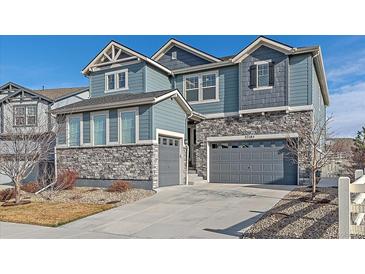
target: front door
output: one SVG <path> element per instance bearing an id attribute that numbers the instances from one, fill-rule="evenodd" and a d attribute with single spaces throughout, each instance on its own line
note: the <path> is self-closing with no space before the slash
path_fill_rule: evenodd
<path id="1" fill-rule="evenodd" d="M 188 125 L 188 137 L 189 155 L 189 167 L 191 168 L 195 168 L 195 154 L 196 136 L 196 129 L 195 124 L 190 124 L 192 125 Z"/>

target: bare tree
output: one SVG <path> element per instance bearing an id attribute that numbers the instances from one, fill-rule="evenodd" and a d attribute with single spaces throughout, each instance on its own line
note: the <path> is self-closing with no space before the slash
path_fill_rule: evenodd
<path id="1" fill-rule="evenodd" d="M 23 121 L 14 122 L 17 117 L 9 107 L 7 114 L 4 118 L 4 133 L 0 135 L 0 174 L 10 177 L 14 186 L 15 196 L 15 203 L 18 204 L 21 200 L 21 185 L 23 180 L 28 177 L 33 170 L 41 163 L 46 163 L 53 160 L 57 134 L 64 126 L 63 122 L 59 124 L 52 122 L 49 112 L 39 116 L 34 126 L 25 126 Z"/>
<path id="2" fill-rule="evenodd" d="M 329 126 L 333 119 L 332 116 L 321 122 L 320 120 L 314 121 L 313 127 L 309 128 L 303 125 L 297 128 L 298 138 L 287 138 L 288 157 L 297 164 L 302 164 L 307 165 L 308 172 L 309 170 L 313 196 L 316 192 L 317 180 L 317 172 L 336 159 L 337 155 L 343 150 L 345 144 L 340 141 L 338 142 L 326 143 L 327 138 L 332 138 L 333 134 L 329 132 Z"/>

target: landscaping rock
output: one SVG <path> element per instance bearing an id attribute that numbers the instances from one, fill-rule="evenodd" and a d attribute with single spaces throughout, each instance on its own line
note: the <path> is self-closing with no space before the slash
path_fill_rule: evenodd
<path id="1" fill-rule="evenodd" d="M 312 201 L 312 194 L 304 187 L 299 187 L 292 191 L 286 196 L 269 211 L 256 223 L 247 230 L 243 236 L 244 238 L 267 239 L 311 239 L 334 238 L 338 238 L 338 206 L 337 189 L 331 188 L 318 188 L 318 192 Z"/>
<path id="2" fill-rule="evenodd" d="M 77 187 L 71 190 L 65 190 L 59 191 L 56 195 L 52 197 L 51 201 L 54 202 L 68 203 L 68 202 L 72 203 L 99 204 L 108 204 L 112 203 L 117 206 L 130 203 L 153 195 L 156 192 L 151 190 L 137 189 L 131 189 L 125 192 L 108 192 L 103 188 Z M 49 201 L 48 198 L 50 193 L 46 191 L 38 195 L 32 195 L 32 200 L 40 202 Z"/>

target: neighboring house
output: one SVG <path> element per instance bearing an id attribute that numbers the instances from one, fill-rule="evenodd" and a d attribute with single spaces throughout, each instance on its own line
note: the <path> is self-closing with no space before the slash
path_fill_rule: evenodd
<path id="1" fill-rule="evenodd" d="M 332 159 L 328 165 L 323 168 L 322 173 L 322 177 L 336 177 L 348 175 L 349 169 L 351 167 L 352 153 L 352 149 L 354 146 L 354 140 L 351 138 L 332 138 L 326 140 L 326 144 L 333 145 L 339 143 L 342 150 L 340 153 L 336 154 L 334 159 Z"/>
<path id="2" fill-rule="evenodd" d="M 299 138 L 296 128 L 303 126 L 311 130 L 315 121 L 325 122 L 326 106 L 330 103 L 320 46 L 296 48 L 260 36 L 236 55 L 218 58 L 172 38 L 150 58 L 114 41 L 110 42 L 81 72 L 90 80 L 90 99 L 53 110 L 57 115 L 66 115 L 67 129 L 58 139 L 57 152 L 57 165 L 59 169 L 70 168 L 76 169 L 83 182 L 105 184 L 116 179 L 123 179 L 145 187 L 159 187 L 169 185 L 186 184 L 187 164 L 190 172 L 214 183 L 296 184 L 309 182 L 308 162 L 311 156 L 309 150 L 301 156 L 299 167 L 287 156 L 286 138 Z"/>
<path id="3" fill-rule="evenodd" d="M 53 108 L 80 101 L 89 98 L 89 92 L 87 87 L 75 88 L 68 88 L 33 90 L 14 83 L 10 82 L 0 86 L 0 142 L 4 142 L 7 140 L 7 136 L 15 132 L 14 127 L 22 128 L 29 127 L 35 128 L 33 132 L 49 132 L 52 128 L 52 123 L 55 123 L 55 119 L 50 112 Z M 36 167 L 25 181 L 29 181 L 37 179 L 39 167 Z M 10 182 L 10 178 L 0 174 L 0 183 L 6 183 Z M 49 162 L 42 164 L 53 166 L 54 164 L 54 155 L 50 155 Z"/>

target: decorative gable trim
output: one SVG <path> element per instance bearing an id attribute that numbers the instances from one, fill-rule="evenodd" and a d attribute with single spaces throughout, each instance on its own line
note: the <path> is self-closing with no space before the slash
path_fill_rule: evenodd
<path id="1" fill-rule="evenodd" d="M 186 51 L 191 53 L 199 57 L 211 62 L 221 62 L 222 60 L 204 52 L 188 45 L 179 41 L 175 39 L 170 39 L 167 43 L 160 48 L 151 58 L 156 61 L 157 61 L 169 50 L 174 46 L 175 46 Z"/>
<path id="2" fill-rule="evenodd" d="M 82 71 L 83 75 L 88 75 L 94 69 L 98 67 L 133 61 L 138 61 L 142 60 L 158 68 L 171 76 L 172 72 L 169 69 L 160 64 L 153 60 L 133 50 L 117 42 L 112 40 L 112 41 L 108 43 L 96 57 L 92 59 L 92 60 Z"/>
<path id="3" fill-rule="evenodd" d="M 24 87 L 13 82 L 9 82 L 1 86 L 0 87 L 0 93 L 5 90 L 7 91 L 11 91 L 24 90 L 30 91 L 30 89 Z"/>
<path id="4" fill-rule="evenodd" d="M 234 57 L 233 56 L 232 62 L 237 63 L 241 62 L 243 60 L 247 57 L 253 52 L 262 46 L 265 46 L 281 52 L 288 55 L 292 53 L 295 48 L 293 48 L 289 46 L 279 42 L 260 36 L 262 37 L 259 37 L 253 42 L 241 51 Z"/>
<path id="5" fill-rule="evenodd" d="M 13 98 L 19 95 L 21 95 L 23 98 L 25 94 L 27 94 L 32 95 L 28 98 L 35 99 L 39 98 L 46 101 L 50 103 L 54 102 L 53 101 L 46 97 L 32 91 L 28 89 L 24 90 L 23 89 L 15 92 L 6 97 L 4 97 L 1 101 L 0 99 L 0 103 L 8 101 L 8 100 Z"/>

